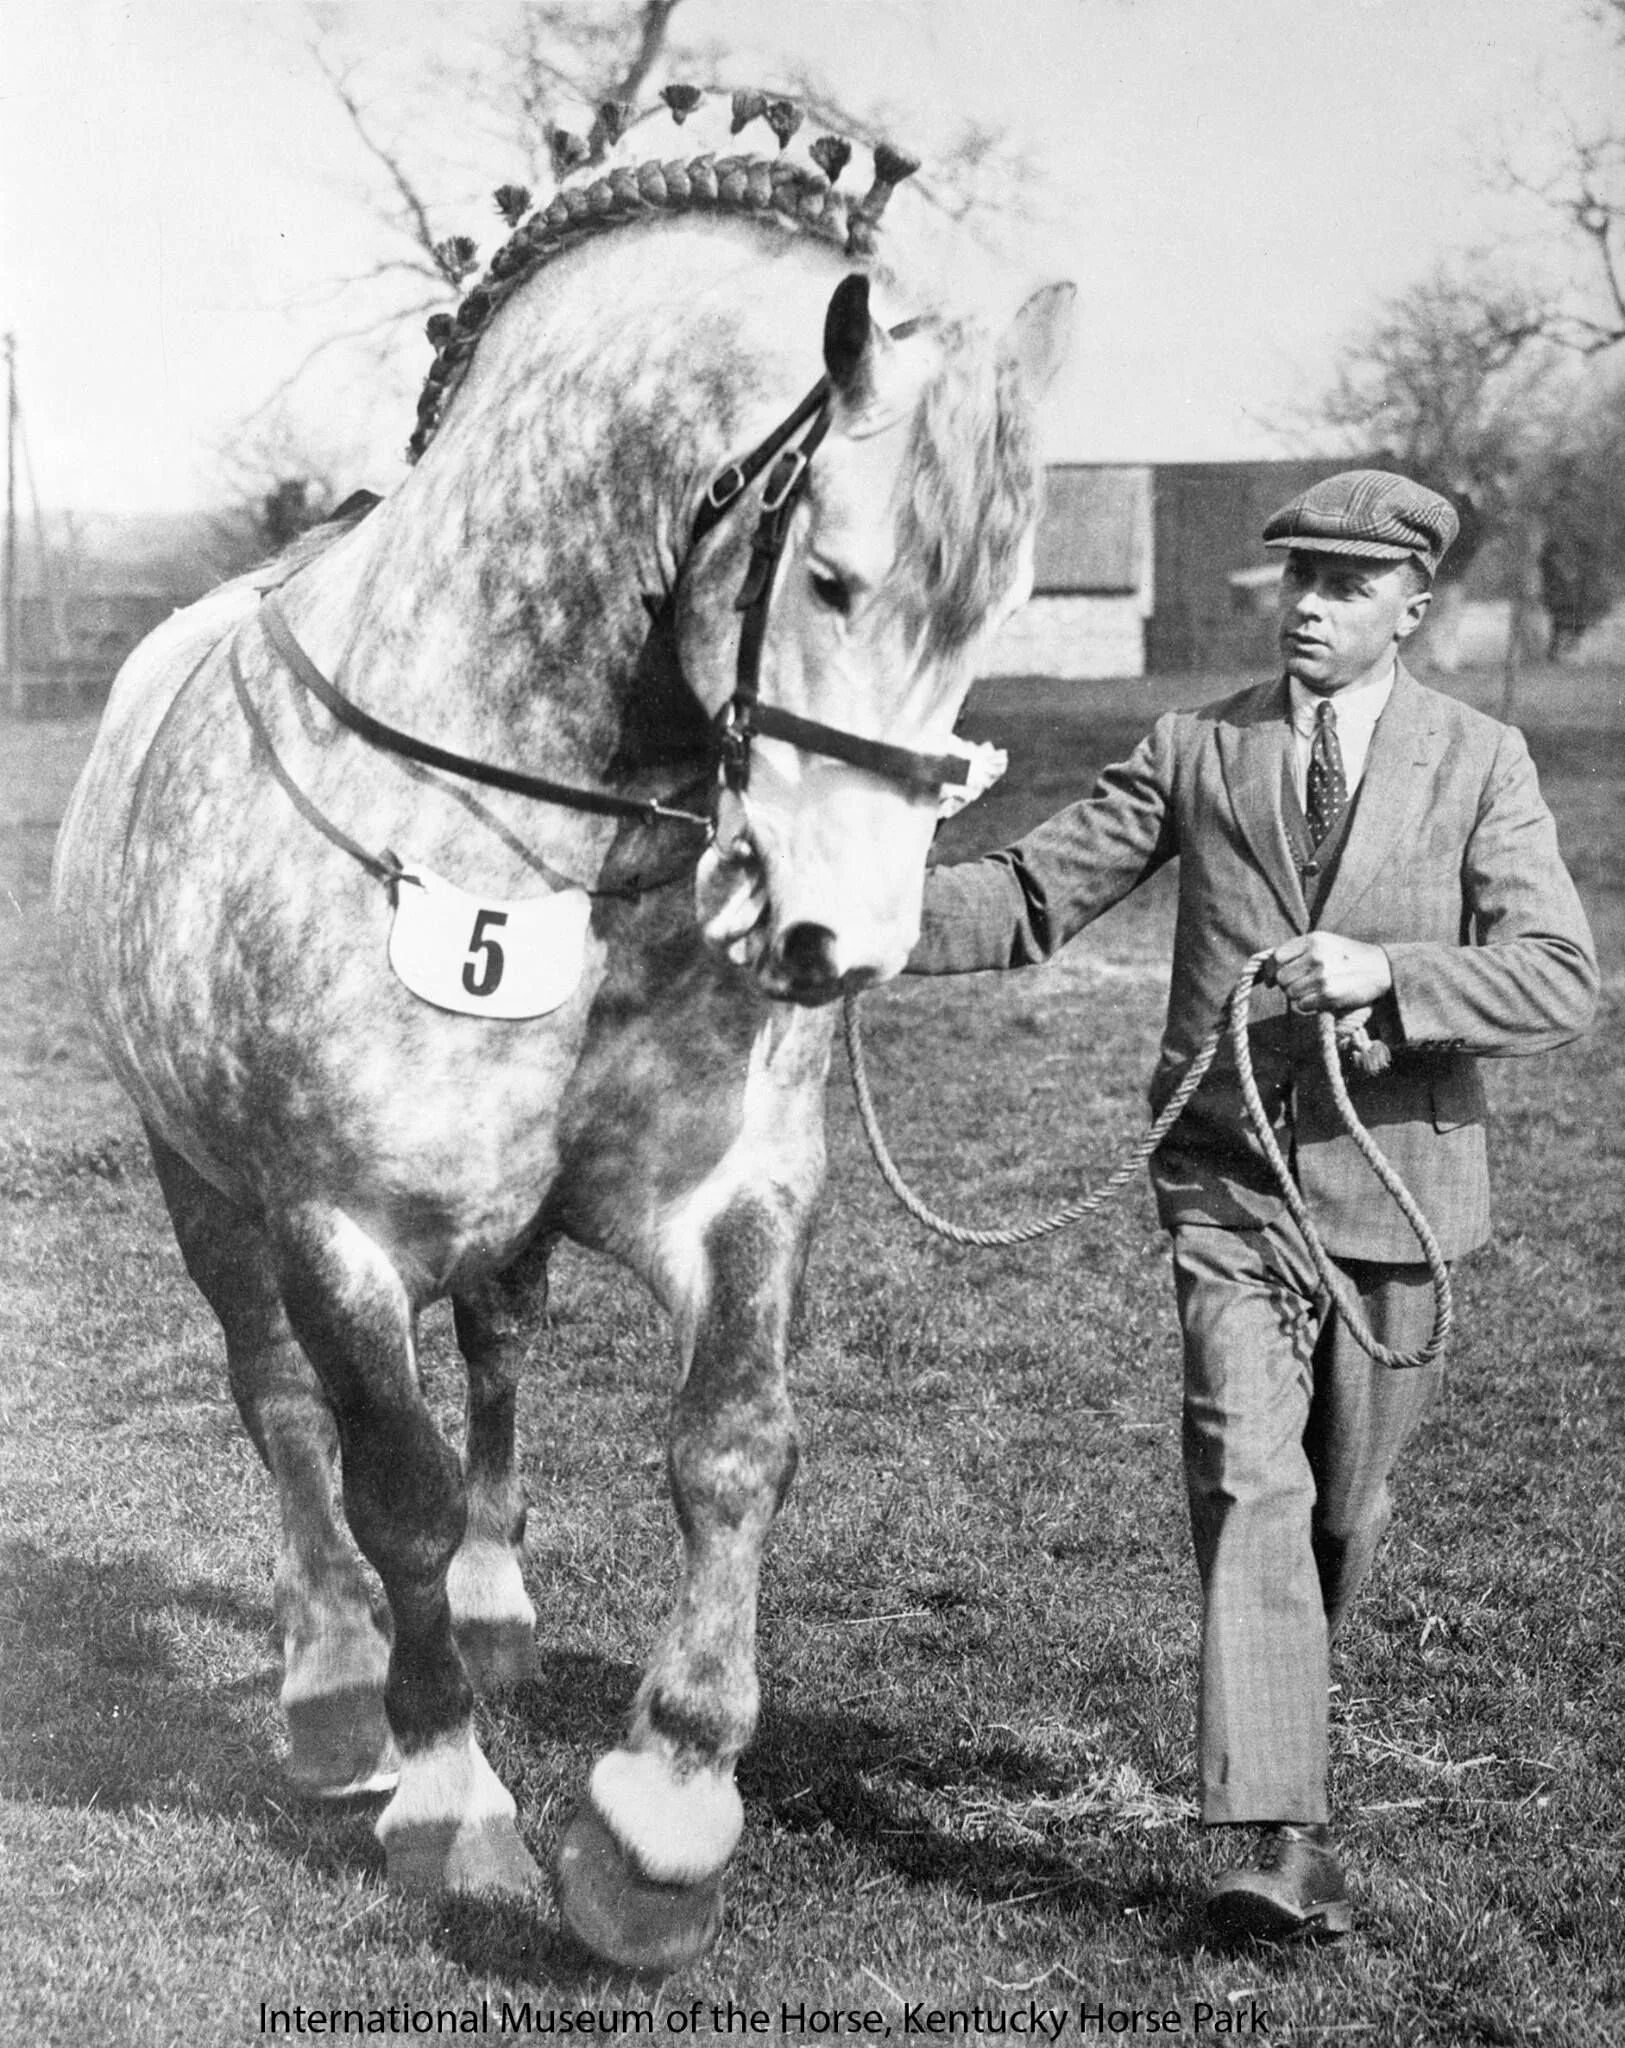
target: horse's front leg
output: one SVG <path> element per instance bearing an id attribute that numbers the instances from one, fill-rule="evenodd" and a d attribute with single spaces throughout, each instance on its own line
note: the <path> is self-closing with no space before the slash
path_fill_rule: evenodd
<path id="1" fill-rule="evenodd" d="M 559 1892 L 564 1921 L 585 1945 L 610 1961 L 637 1968 L 675 1968 L 706 1950 L 720 1927 L 722 1873 L 737 1843 L 743 1819 L 733 1766 L 754 1732 L 758 1705 L 755 1641 L 758 1572 L 765 1539 L 795 1471 L 797 1451 L 785 1376 L 788 1323 L 805 1256 L 810 1203 L 780 1188 L 737 1193 L 696 1235 L 686 1287 L 690 1317 L 678 1316 L 683 1375 L 673 1408 L 668 1443 L 669 1477 L 683 1542 L 684 1566 L 678 1595 L 638 1694 L 625 1744 L 601 1757 L 559 1854 Z"/>

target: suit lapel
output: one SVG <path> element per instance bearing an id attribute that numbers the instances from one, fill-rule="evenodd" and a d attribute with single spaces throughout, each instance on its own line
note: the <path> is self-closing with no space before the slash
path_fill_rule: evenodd
<path id="1" fill-rule="evenodd" d="M 1291 735 L 1285 678 L 1252 694 L 1238 716 L 1218 728 L 1217 739 L 1223 772 L 1236 820 L 1262 873 L 1272 885 L 1297 928 L 1308 929 L 1308 910 L 1282 816 L 1281 799 L 1282 779 L 1288 764 Z"/>
<path id="2" fill-rule="evenodd" d="M 1344 848 L 1318 920 L 1323 929 L 1338 931 L 1339 921 L 1361 898 L 1389 859 L 1405 857 L 1426 799 L 1436 755 L 1435 723 L 1426 694 L 1401 663 L 1392 695 L 1376 727 Z"/>

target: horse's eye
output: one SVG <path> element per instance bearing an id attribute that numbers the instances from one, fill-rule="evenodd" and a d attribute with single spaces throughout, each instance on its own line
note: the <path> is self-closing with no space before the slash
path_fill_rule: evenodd
<path id="1" fill-rule="evenodd" d="M 820 604 L 843 615 L 850 609 L 851 595 L 847 585 L 837 576 L 822 572 L 812 572 L 811 577 L 812 591 Z"/>

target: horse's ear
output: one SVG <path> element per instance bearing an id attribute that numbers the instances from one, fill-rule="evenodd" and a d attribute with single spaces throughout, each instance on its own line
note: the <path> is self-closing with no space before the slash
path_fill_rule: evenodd
<path id="1" fill-rule="evenodd" d="M 869 314 L 869 279 L 856 272 L 844 278 L 836 288 L 827 309 L 823 339 L 824 360 L 831 384 L 842 396 L 855 401 L 863 399 L 869 387 L 873 352 L 885 344 L 885 336 L 876 328 Z"/>
<path id="2" fill-rule="evenodd" d="M 1025 302 L 1005 336 L 1002 351 L 1006 359 L 1014 362 L 1031 397 L 1037 399 L 1046 391 L 1066 357 L 1071 340 L 1076 288 L 1071 282 L 1059 282 L 1040 288 Z"/>

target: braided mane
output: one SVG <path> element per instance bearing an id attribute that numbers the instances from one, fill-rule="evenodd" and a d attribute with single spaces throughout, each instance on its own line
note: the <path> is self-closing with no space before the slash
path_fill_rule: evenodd
<path id="1" fill-rule="evenodd" d="M 850 201 L 834 187 L 852 151 L 845 138 L 826 134 L 810 145 L 811 166 L 780 157 L 698 155 L 690 159 L 617 166 L 589 183 L 562 187 L 548 204 L 524 218 L 453 313 L 436 313 L 426 325 L 435 354 L 417 403 L 417 422 L 406 452 L 414 463 L 432 440 L 492 318 L 509 297 L 548 264 L 571 249 L 632 222 L 693 212 L 744 214 L 820 238 L 861 262 L 873 255 L 875 228 L 894 187 L 917 168 L 917 162 L 882 143 L 874 151 L 874 181 L 862 198 Z M 744 91 L 733 95 L 733 133 L 760 115 L 773 129 L 782 152 L 803 118 L 795 102 Z M 635 117 L 634 109 L 611 101 L 600 108 L 593 138 L 615 141 Z M 702 97 L 694 88 L 670 86 L 661 94 L 679 125 Z M 554 162 L 562 171 L 586 154 L 590 145 L 558 132 L 553 139 Z M 503 186 L 496 195 L 499 209 L 512 226 L 530 202 L 523 187 Z M 472 253 L 472 244 L 456 243 L 453 251 Z"/>

